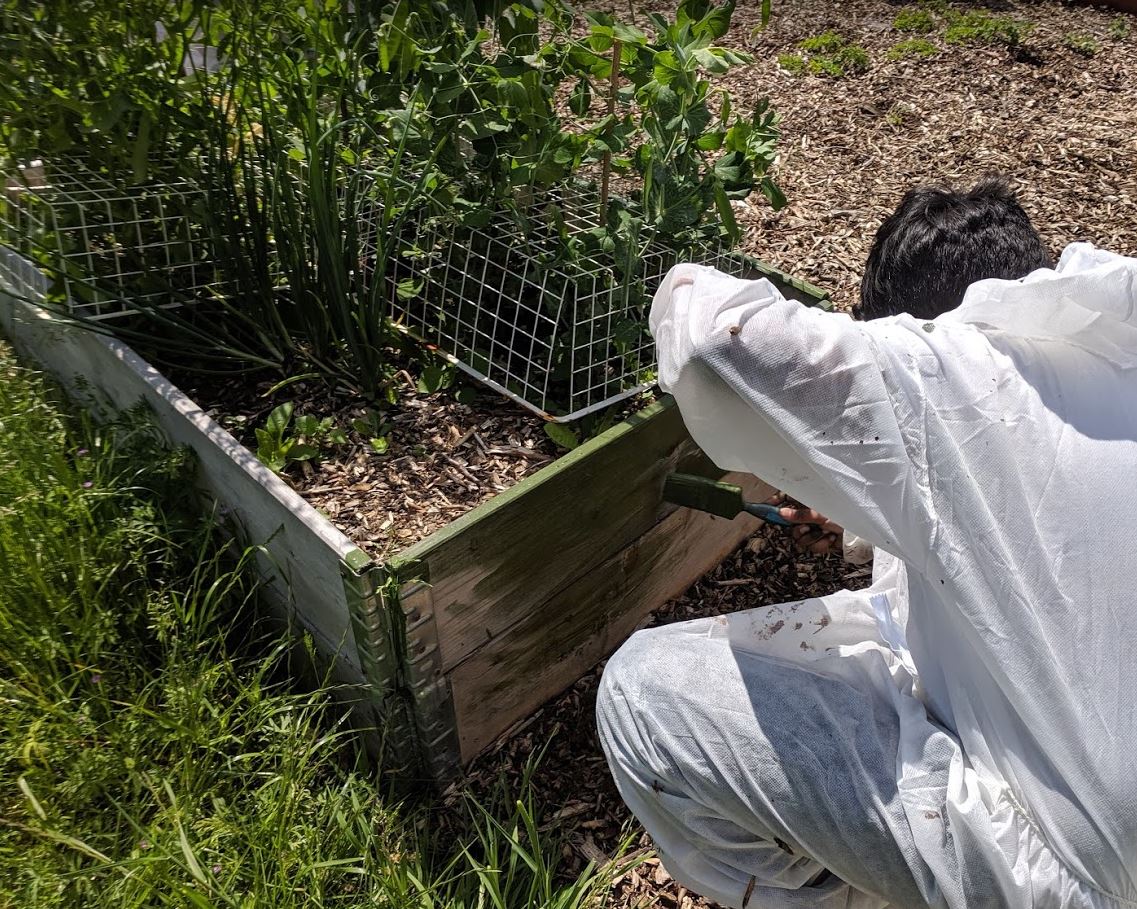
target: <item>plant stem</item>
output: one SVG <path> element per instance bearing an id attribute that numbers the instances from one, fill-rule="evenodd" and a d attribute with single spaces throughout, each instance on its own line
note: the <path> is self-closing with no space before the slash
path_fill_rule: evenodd
<path id="1" fill-rule="evenodd" d="M 621 55 L 621 42 L 618 38 L 613 41 L 611 69 L 609 84 L 608 112 L 609 122 L 608 131 L 610 139 L 613 128 L 618 90 L 618 83 Z M 599 226 L 604 227 L 607 223 L 607 211 L 609 192 L 609 184 L 611 165 L 611 152 L 610 145 L 603 155 L 599 217 Z"/>

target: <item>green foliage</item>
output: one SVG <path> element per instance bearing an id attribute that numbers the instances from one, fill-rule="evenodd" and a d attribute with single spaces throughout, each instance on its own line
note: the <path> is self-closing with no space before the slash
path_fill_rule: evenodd
<path id="1" fill-rule="evenodd" d="M 1127 39 L 1131 33 L 1131 27 L 1127 18 L 1122 15 L 1118 15 L 1110 22 L 1109 33 L 1111 38 L 1116 41 L 1121 41 Z"/>
<path id="2" fill-rule="evenodd" d="M 1019 44 L 1032 27 L 1030 23 L 1010 16 L 994 14 L 984 9 L 957 10 L 944 0 L 921 0 L 919 5 L 902 9 L 893 20 L 893 29 L 927 35 L 942 31 L 944 40 L 951 44 L 1004 44 L 1012 46 Z M 914 40 L 899 43 L 890 53 L 890 60 L 905 56 L 931 56 L 930 44 Z"/>
<path id="3" fill-rule="evenodd" d="M 1030 23 L 1007 16 L 995 15 L 983 10 L 970 10 L 963 13 L 950 9 L 946 15 L 947 28 L 944 34 L 944 41 L 955 44 L 1002 44 L 1014 46 L 1019 44 L 1032 27 Z"/>
<path id="4" fill-rule="evenodd" d="M 549 438 L 563 450 L 571 451 L 580 445 L 580 437 L 578 432 L 566 424 L 548 422 L 544 423 L 544 429 Z"/>
<path id="5" fill-rule="evenodd" d="M 9 172 L 15 160 L 78 153 L 95 158 L 112 170 L 137 181 L 145 178 L 151 161 L 159 157 L 177 165 L 197 146 L 197 133 L 208 114 L 183 67 L 199 25 L 211 19 L 208 3 L 173 3 L 157 0 L 135 3 L 101 0 L 28 4 L 9 0 L 0 5 L 0 103 L 5 113 L 0 119 L 0 164 Z M 168 35 L 164 41 L 155 41 L 155 21 L 162 20 Z"/>
<path id="6" fill-rule="evenodd" d="M 930 11 L 925 8 L 906 8 L 899 12 L 893 21 L 893 28 L 897 30 L 927 34 L 937 31 L 938 26 L 935 18 Z"/>
<path id="7" fill-rule="evenodd" d="M 889 60 L 897 60 L 916 57 L 930 57 L 938 53 L 939 49 L 933 42 L 923 38 L 915 38 L 900 42 L 889 49 L 887 56 Z"/>
<path id="8" fill-rule="evenodd" d="M 804 73 L 806 69 L 806 62 L 803 56 L 796 54 L 782 54 L 777 57 L 778 65 L 792 75 L 799 75 Z"/>
<path id="9" fill-rule="evenodd" d="M 169 64 L 155 84 L 170 84 L 152 114 L 161 129 L 124 121 L 110 146 L 167 152 L 154 167 L 164 178 L 188 169 L 204 196 L 184 207 L 184 221 L 207 236 L 214 283 L 191 294 L 166 270 L 158 228 L 121 254 L 141 277 L 128 287 L 90 275 L 95 291 L 139 317 L 91 327 L 113 331 L 158 361 L 216 373 L 267 367 L 283 376 L 314 372 L 380 406 L 395 394 L 390 351 L 404 343 L 388 323 L 388 272 L 395 255 L 422 255 L 412 229 L 424 211 L 473 231 L 507 215 L 525 232 L 532 213 L 581 176 L 606 187 L 615 174 L 622 194 L 602 192 L 592 229 L 566 228 L 565 212 L 555 213 L 557 246 L 538 253 L 544 266 L 572 267 L 583 261 L 604 263 L 627 303 L 644 297 L 639 263 L 653 242 L 683 254 L 741 236 L 732 203 L 759 190 L 776 209 L 787 202 L 772 176 L 778 119 L 761 99 L 745 114 L 710 80 L 751 62 L 749 56 L 715 44 L 729 28 L 734 3 L 681 0 L 672 20 L 652 13 L 649 33 L 600 13 L 589 16 L 585 34 L 559 2 L 388 3 L 354 14 L 349 5 L 301 0 L 235 0 L 218 8 L 204 0 L 150 0 L 143 8 L 111 0 L 98 34 L 135 67 L 150 71 L 154 55 Z M 52 93 L 87 118 L 94 103 L 84 88 L 97 64 L 80 54 L 79 63 L 52 76 Z M 87 2 L 72 9 L 59 2 L 44 7 L 55 46 L 84 48 Z M 98 141 L 78 143 L 83 134 L 68 126 L 69 141 L 116 186 L 128 181 L 123 164 Z M 49 159 L 64 146 L 39 142 L 52 128 L 26 124 L 9 132 L 8 154 L 24 158 L 47 146 Z M 608 350 L 631 363 L 645 330 L 633 306 Z M 179 76 L 169 70 L 193 44 L 215 49 L 220 66 Z M 37 50 L 14 63 L 23 75 L 48 72 L 53 57 Z M 68 268 L 45 242 L 38 257 L 62 286 Z M 170 21 L 171 38 L 157 44 L 139 22 Z M 401 280 L 395 291 L 402 300 L 427 292 L 415 280 Z M 13 13 L 25 37 L 40 28 L 33 13 Z M 840 57 L 844 68 L 868 63 L 851 47 Z M 186 305 L 169 307 L 136 300 L 144 285 L 150 299 Z M 566 94 L 573 114 L 565 123 L 556 104 Z M 6 106 L 28 102 L 18 87 Z M 429 365 L 423 377 L 429 390 L 437 386 Z M 190 262 L 177 261 L 172 271 L 186 275 Z"/>
<path id="10" fill-rule="evenodd" d="M 378 454 L 385 454 L 389 446 L 389 441 L 387 437 L 391 427 L 385 422 L 383 412 L 374 410 L 367 410 L 364 415 L 353 420 L 351 425 L 355 432 L 362 436 L 373 451 Z"/>
<path id="11" fill-rule="evenodd" d="M 451 387 L 455 379 L 455 366 L 439 362 L 425 364 L 416 383 L 416 387 L 419 392 L 425 394 L 433 394 Z"/>
<path id="12" fill-rule="evenodd" d="M 1086 57 L 1094 57 L 1101 49 L 1100 43 L 1092 36 L 1084 33 L 1071 32 L 1064 35 L 1062 40 L 1064 45 L 1071 50 L 1080 55 Z"/>
<path id="13" fill-rule="evenodd" d="M 272 410 L 263 428 L 255 430 L 258 458 L 273 471 L 279 473 L 289 464 L 317 459 L 323 450 L 333 446 L 346 445 L 348 440 L 342 429 L 336 426 L 331 417 L 318 418 L 311 415 L 298 414 L 293 421 L 294 404 L 286 401 Z"/>
<path id="14" fill-rule="evenodd" d="M 871 62 L 867 53 L 860 45 L 850 42 L 845 36 L 833 31 L 828 31 L 819 35 L 808 38 L 802 41 L 799 46 L 805 53 L 805 66 L 811 74 L 839 78 L 867 71 Z"/>

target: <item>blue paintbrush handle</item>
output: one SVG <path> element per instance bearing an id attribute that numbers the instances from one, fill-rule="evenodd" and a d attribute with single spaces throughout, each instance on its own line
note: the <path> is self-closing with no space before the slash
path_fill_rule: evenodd
<path id="1" fill-rule="evenodd" d="M 777 506 L 759 503 L 745 503 L 744 510 L 748 513 L 753 515 L 766 522 L 781 526 L 792 526 L 792 522 L 781 516 Z"/>

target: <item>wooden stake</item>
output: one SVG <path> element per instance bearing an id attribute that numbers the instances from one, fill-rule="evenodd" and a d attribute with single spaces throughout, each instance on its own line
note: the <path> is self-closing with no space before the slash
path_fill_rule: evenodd
<path id="1" fill-rule="evenodd" d="M 618 81 L 621 58 L 621 42 L 618 38 L 613 41 L 608 106 L 608 115 L 611 120 L 615 113 L 618 91 Z M 600 200 L 599 223 L 601 227 L 606 226 L 607 220 L 607 208 L 609 193 L 609 184 L 611 165 L 611 153 L 610 148 L 604 154 L 602 164 L 601 195 Z M 608 126 L 609 138 L 611 137 L 612 123 Z"/>

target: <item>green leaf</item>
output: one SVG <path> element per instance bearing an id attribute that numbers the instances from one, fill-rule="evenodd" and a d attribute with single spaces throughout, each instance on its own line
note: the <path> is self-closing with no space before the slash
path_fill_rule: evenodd
<path id="1" fill-rule="evenodd" d="M 789 203 L 783 192 L 771 178 L 765 176 L 761 183 L 761 190 L 770 202 L 775 211 L 781 210 Z"/>
<path id="2" fill-rule="evenodd" d="M 613 34 L 617 38 L 624 44 L 641 45 L 646 43 L 647 37 L 643 31 L 634 26 L 618 22 L 613 24 Z"/>
<path id="3" fill-rule="evenodd" d="M 317 457 L 319 453 L 318 449 L 310 445 L 304 444 L 294 444 L 289 450 L 287 454 L 288 461 L 306 461 Z"/>
<path id="4" fill-rule="evenodd" d="M 388 439 L 385 437 L 374 437 L 368 440 L 371 447 L 377 454 L 384 454 L 388 451 L 389 445 Z"/>
<path id="5" fill-rule="evenodd" d="M 570 451 L 579 446 L 580 442 L 578 433 L 565 424 L 546 422 L 544 425 L 544 430 L 551 440 L 560 447 Z"/>
<path id="6" fill-rule="evenodd" d="M 328 433 L 327 438 L 330 443 L 337 445 L 345 445 L 348 441 L 347 437 L 343 429 L 334 426 Z"/>
<path id="7" fill-rule="evenodd" d="M 139 183 L 143 182 L 147 177 L 149 161 L 151 138 L 151 119 L 148 113 L 143 111 L 140 116 L 138 135 L 135 142 L 131 162 L 132 174 L 134 182 Z"/>
<path id="8" fill-rule="evenodd" d="M 283 433 L 291 419 L 294 409 L 294 404 L 291 402 L 285 402 L 274 409 L 270 414 L 266 421 L 266 429 L 274 438 L 278 439 L 282 437 Z"/>
<path id="9" fill-rule="evenodd" d="M 416 385 L 419 392 L 426 394 L 432 394 L 449 387 L 453 380 L 453 368 L 446 366 L 430 365 L 424 368 Z"/>
<path id="10" fill-rule="evenodd" d="M 715 201 L 720 220 L 731 245 L 735 244 L 739 239 L 741 232 L 729 199 L 720 183 L 715 185 Z"/>
<path id="11" fill-rule="evenodd" d="M 417 297 L 421 291 L 423 285 L 421 281 L 417 281 L 412 278 L 407 278 L 397 283 L 396 292 L 399 299 L 405 301 L 413 299 Z"/>
<path id="12" fill-rule="evenodd" d="M 592 95 L 592 90 L 590 82 L 587 78 L 581 78 L 571 94 L 569 100 L 569 104 L 570 108 L 575 115 L 582 117 L 587 114 L 591 105 Z"/>
<path id="13" fill-rule="evenodd" d="M 699 149 L 704 151 L 717 150 L 722 147 L 725 135 L 724 131 L 718 130 L 706 133 L 697 138 L 694 145 Z"/>
<path id="14" fill-rule="evenodd" d="M 295 431 L 300 435 L 310 437 L 316 434 L 319 428 L 319 422 L 314 416 L 305 414 L 306 415 L 297 415 L 294 422 Z"/>

